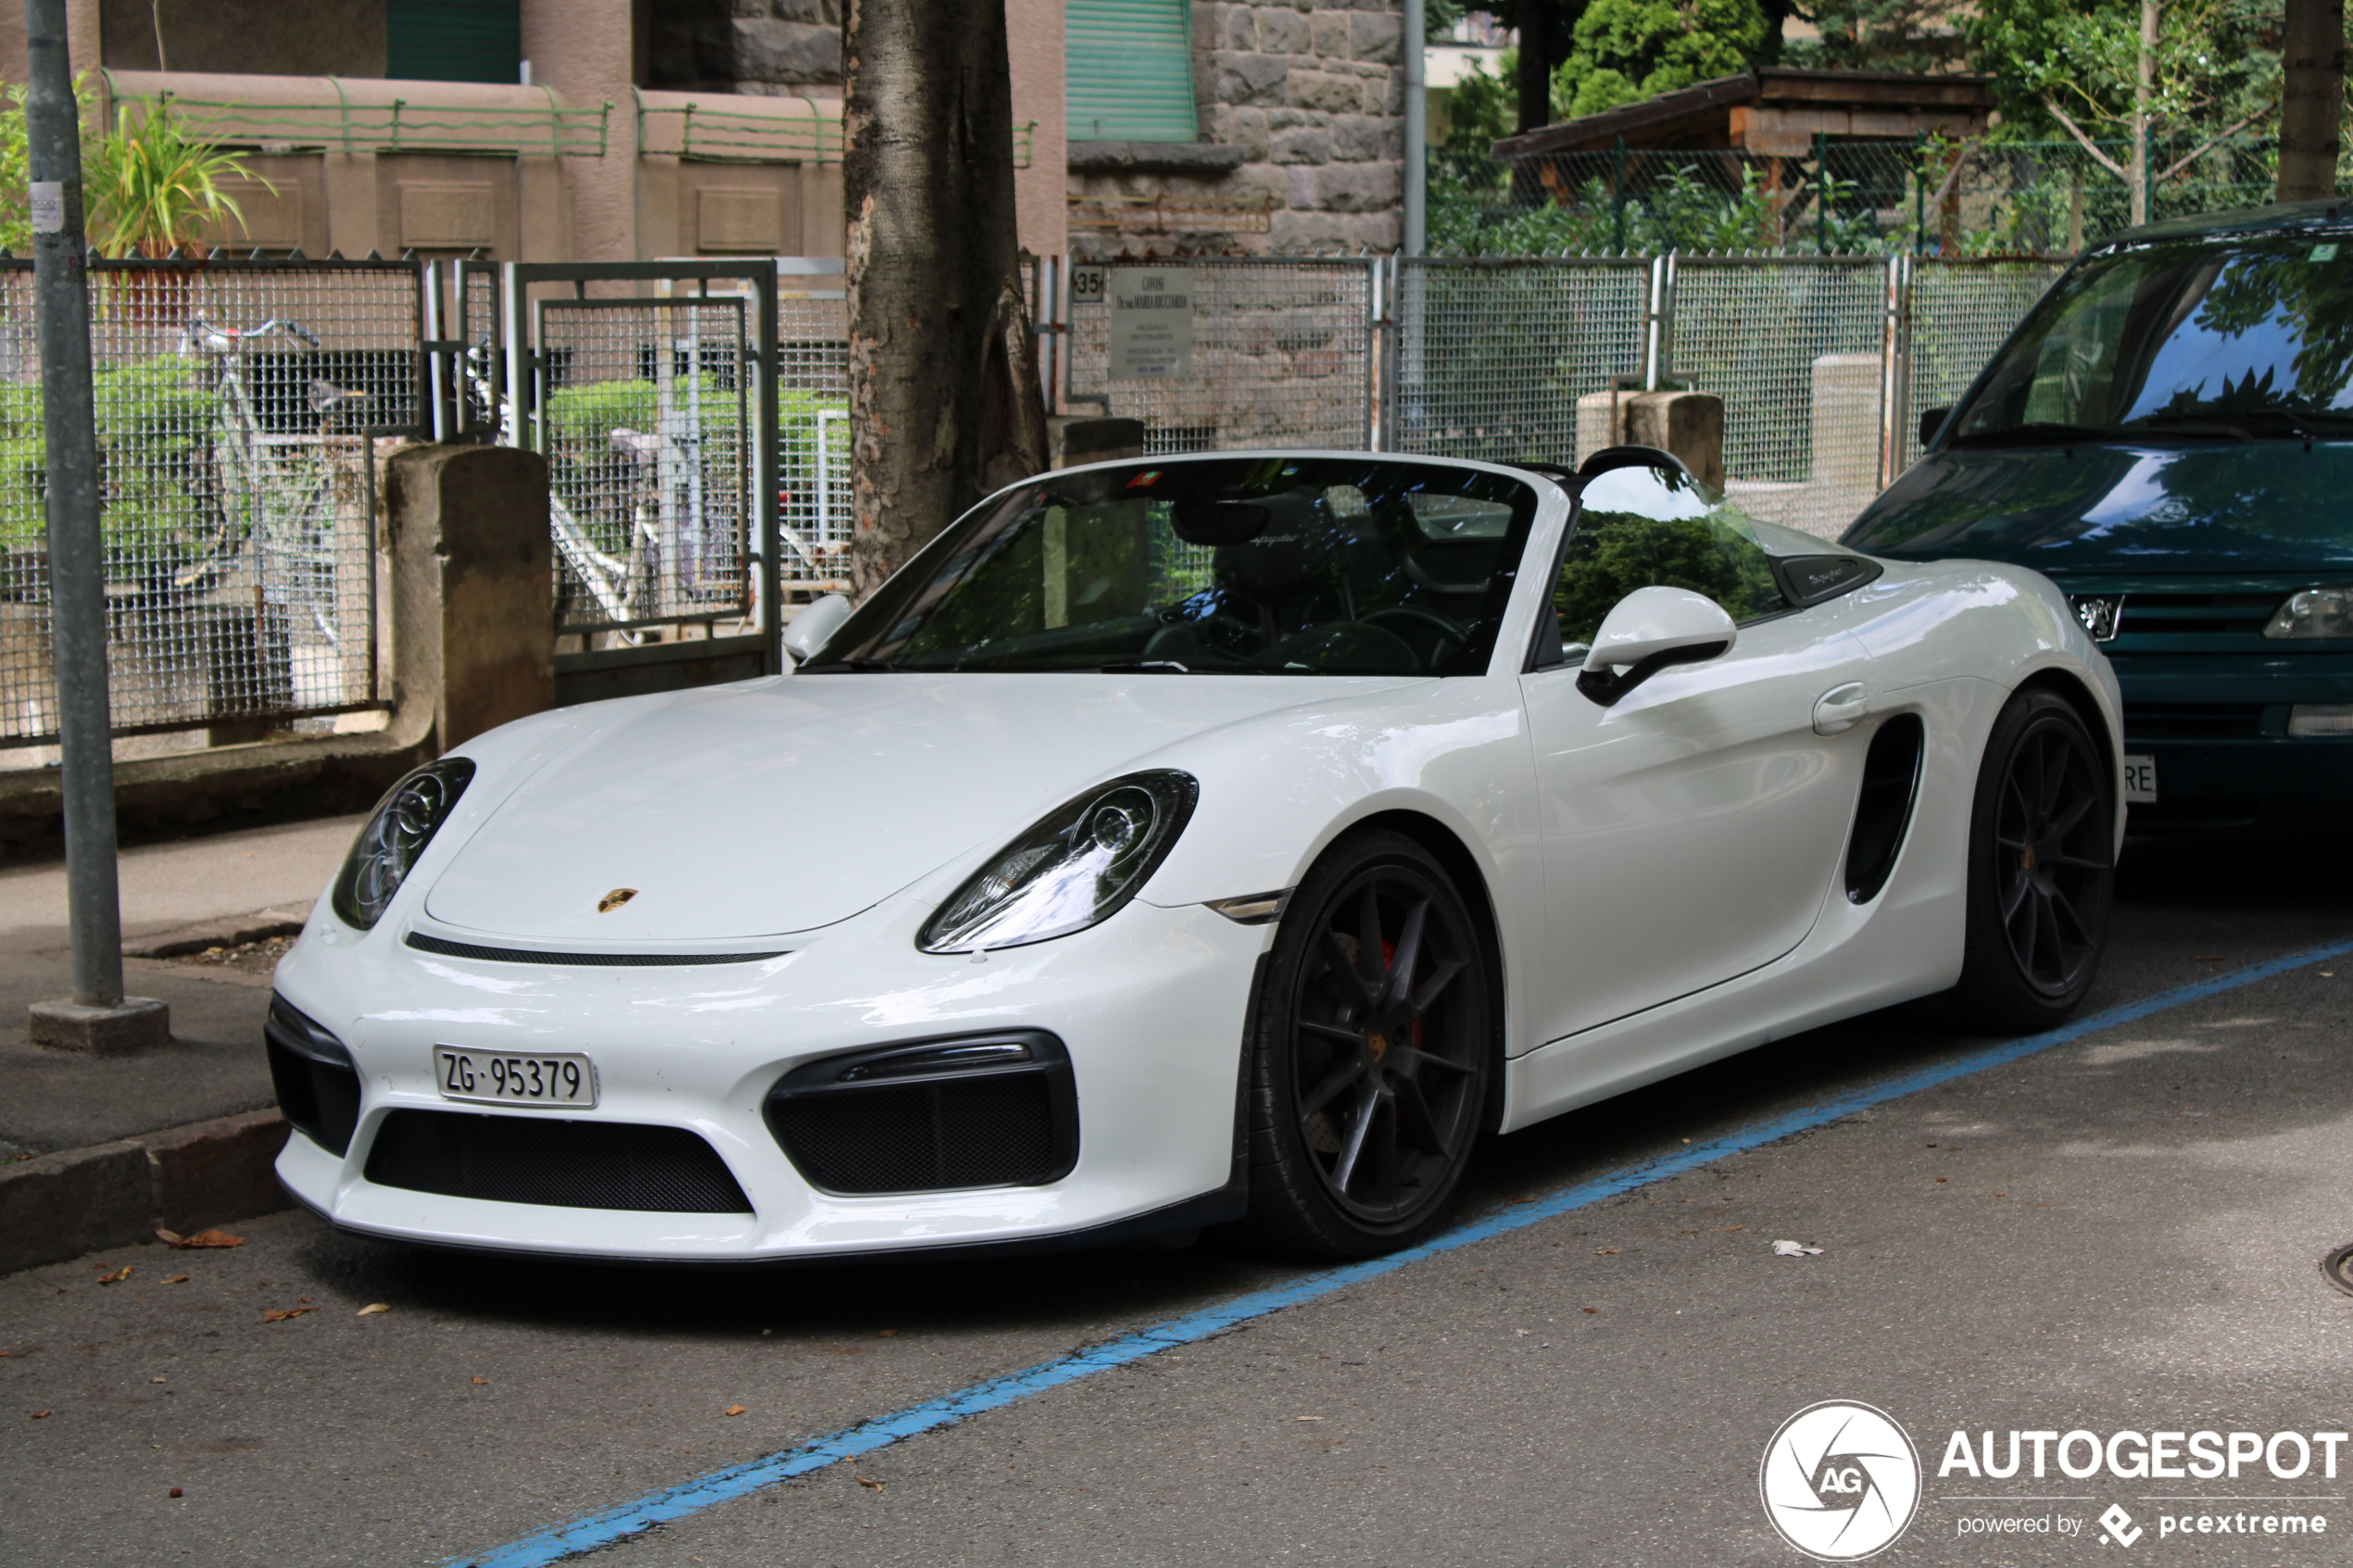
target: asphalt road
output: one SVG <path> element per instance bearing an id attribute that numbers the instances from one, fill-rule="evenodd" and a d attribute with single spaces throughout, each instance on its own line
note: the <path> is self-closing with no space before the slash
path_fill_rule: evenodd
<path id="1" fill-rule="evenodd" d="M 1925 1465 L 1917 1516 L 1880 1562 L 1994 1565 L 2116 1558 L 2300 1564 L 2353 1561 L 2353 1445 L 2294 1480 L 2254 1462 L 2214 1481 L 1939 1474 L 1953 1431 L 2315 1433 L 2353 1426 L 2353 1298 L 2328 1288 L 2319 1261 L 2353 1236 L 2353 1074 L 2346 1072 L 2352 954 L 2208 995 L 1321 1295 L 1244 1324 L 685 1517 L 603 1550 L 612 1564 L 1658 1564 L 1802 1563 L 1768 1524 L 1757 1467 L 1781 1423 L 1818 1400 L 1866 1401 L 1902 1424 Z M 444 1256 L 338 1236 L 303 1214 L 247 1223 L 235 1250 L 132 1248 L 0 1279 L 0 1562 L 293 1566 L 463 1562 L 563 1522 L 1304 1273 L 1220 1250 L 743 1274 L 579 1268 Z M 1460 1211 L 1508 1220 L 1547 1195 L 1982 1049 L 1925 1003 L 1801 1036 L 1491 1145 Z M 2134 847 L 2095 1011 L 2353 935 L 2342 847 Z M 2096 1521 L 2113 1503 L 2133 1516 L 2113 1545 Z M 2324 1535 L 2259 1533 L 2292 1513 Z M 2013 1518 L 2049 1531 L 1963 1535 Z M 1776 1258 L 1781 1237 L 1823 1250 Z"/>

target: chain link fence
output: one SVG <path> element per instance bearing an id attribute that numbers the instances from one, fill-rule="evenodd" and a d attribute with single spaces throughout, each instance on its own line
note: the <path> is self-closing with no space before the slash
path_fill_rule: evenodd
<path id="1" fill-rule="evenodd" d="M 415 262 L 92 261 L 92 343 L 100 464 L 112 723 L 118 736 L 208 729 L 216 739 L 243 739 L 288 722 L 331 729 L 332 716 L 385 707 L 379 684 L 374 440 L 417 426 L 422 270 Z M 53 744 L 57 727 L 47 596 L 44 442 L 31 263 L 0 262 L 0 747 Z"/>
<path id="2" fill-rule="evenodd" d="M 1919 421 L 1927 409 L 1952 408 L 1993 358 L 2009 333 L 2066 268 L 2060 260 L 1973 260 L 1922 257 L 1906 265 L 1906 292 L 1898 379 L 1900 417 L 1893 424 L 1890 477 L 1906 468 L 1919 456 Z"/>
<path id="3" fill-rule="evenodd" d="M 1435 152 L 1430 160 L 1430 248 L 1444 254 L 1793 253 L 1968 256 L 2070 253 L 2132 222 L 2131 146 L 2128 142 L 1959 142 L 1924 136 L 1907 140 L 1818 138 L 1804 154 L 1772 154 L 1736 149 L 1599 149 L 1496 160 L 1481 153 Z M 2202 147 L 2200 139 L 2156 138 L 2144 182 L 2152 220 L 2268 204 L 2276 183 L 2277 141 L 2242 137 Z"/>
<path id="4" fill-rule="evenodd" d="M 1064 403 L 1094 403 L 1112 415 L 1143 420 L 1146 455 L 1258 447 L 1362 449 L 1372 438 L 1376 387 L 1375 340 L 1379 260 L 1321 258 L 1190 259 L 1178 265 L 1190 271 L 1192 312 L 1189 374 L 1113 381 L 1110 307 L 1075 298 L 1070 312 Z"/>
<path id="5" fill-rule="evenodd" d="M 1608 442 L 1606 402 L 1618 380 L 1641 371 L 1654 269 L 1650 261 L 1594 258 L 1459 260 L 1401 257 L 1389 313 L 1392 344 L 1382 412 L 1388 445 L 1396 450 L 1494 460 L 1535 458 L 1572 464 Z M 1598 433 L 1592 417 L 1597 397 L 1604 403 Z"/>

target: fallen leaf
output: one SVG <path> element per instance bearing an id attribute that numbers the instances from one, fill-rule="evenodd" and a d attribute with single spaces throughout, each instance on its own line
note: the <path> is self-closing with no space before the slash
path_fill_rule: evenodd
<path id="1" fill-rule="evenodd" d="M 881 1481 L 866 1477 L 862 1475 L 853 1475 L 859 1485 L 879 1491 L 886 1485 Z"/>
<path id="2" fill-rule="evenodd" d="M 876 1336 L 886 1338 L 898 1336 L 899 1331 L 894 1328 L 886 1328 L 877 1331 Z"/>
<path id="3" fill-rule="evenodd" d="M 388 1304 L 379 1302 L 367 1305 L 359 1310 L 355 1315 L 368 1315 L 387 1312 L 391 1310 Z"/>
<path id="4" fill-rule="evenodd" d="M 1598 1248 L 1594 1250 L 1596 1256 L 1617 1255 L 1620 1249 L 1615 1248 Z"/>
<path id="5" fill-rule="evenodd" d="M 473 1385 L 479 1386 L 487 1386 L 488 1382 L 486 1378 L 477 1376 L 471 1379 Z"/>
<path id="6" fill-rule="evenodd" d="M 266 1323 L 290 1320 L 319 1310 L 314 1307 L 298 1306 L 282 1310 L 265 1310 L 260 1321 Z"/>
<path id="7" fill-rule="evenodd" d="M 151 1384 L 160 1385 L 167 1382 L 167 1377 L 158 1375 L 150 1379 Z"/>
<path id="8" fill-rule="evenodd" d="M 183 1273 L 165 1277 L 161 1282 L 167 1285 L 190 1282 L 190 1275 Z"/>
<path id="9" fill-rule="evenodd" d="M 1717 1227 L 1718 1234 L 1745 1231 L 1748 1227 L 1744 1224 L 1729 1227 Z"/>
<path id="10" fill-rule="evenodd" d="M 173 1486 L 169 1489 L 169 1497 L 172 1499 L 180 1499 L 183 1496 L 182 1487 Z"/>
<path id="11" fill-rule="evenodd" d="M 1585 1314 L 1592 1315 L 1598 1315 L 1600 1310 L 1590 1307 L 1582 1310 Z"/>
<path id="12" fill-rule="evenodd" d="M 128 1278 L 132 1273 L 135 1265 L 125 1265 L 118 1271 L 104 1275 L 96 1282 L 102 1286 L 115 1284 Z"/>
<path id="13" fill-rule="evenodd" d="M 1824 1250 L 1818 1247 L 1809 1246 L 1792 1240 L 1774 1240 L 1771 1246 L 1774 1255 L 1783 1257 L 1795 1257 L 1819 1254 Z"/>
<path id="14" fill-rule="evenodd" d="M 154 1234 L 168 1244 L 177 1247 L 182 1242 L 183 1238 L 179 1233 L 164 1228 L 157 1228 Z"/>
<path id="15" fill-rule="evenodd" d="M 1299 1422 L 1321 1422 L 1327 1418 L 1317 1415 L 1301 1415 L 1294 1418 Z"/>
<path id="16" fill-rule="evenodd" d="M 735 1417 L 745 1413 L 747 1407 L 739 1403 L 728 1406 L 723 1413 L 728 1417 Z"/>
<path id="17" fill-rule="evenodd" d="M 2007 1192 L 1995 1192 L 1993 1196 L 1999 1198 L 2007 1198 Z"/>
<path id="18" fill-rule="evenodd" d="M 1936 1183 L 1941 1184 L 1946 1183 L 1948 1178 L 1943 1176 L 1939 1176 L 1934 1179 Z"/>
<path id="19" fill-rule="evenodd" d="M 44 1419 L 52 1413 L 51 1410 L 45 1409 L 40 1411 L 31 1413 L 30 1419 L 36 1420 Z"/>
<path id="20" fill-rule="evenodd" d="M 157 1234 L 176 1248 L 233 1248 L 244 1244 L 245 1238 L 217 1229 L 208 1229 L 191 1236 L 177 1236 L 158 1229 Z"/>

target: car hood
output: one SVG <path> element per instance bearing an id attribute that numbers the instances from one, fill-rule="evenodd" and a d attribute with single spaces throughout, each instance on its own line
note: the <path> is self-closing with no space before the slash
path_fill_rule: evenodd
<path id="1" fill-rule="evenodd" d="M 854 915 L 956 858 L 991 849 L 1078 790 L 1188 736 L 1338 694 L 1397 686 L 1395 679 L 872 673 L 791 677 L 689 694 L 659 702 L 617 701 L 611 718 L 526 776 L 458 851 L 430 889 L 424 910 L 437 924 L 480 933 L 609 945 L 788 934 L 827 925 Z M 617 887 L 637 890 L 627 902 L 600 914 L 599 900 Z"/>
<path id="2" fill-rule="evenodd" d="M 2014 562 L 2048 573 L 2125 572 L 2254 573 L 2353 568 L 2353 518 L 2342 500 L 2353 488 L 2353 443 L 2261 442 L 2171 446 L 2120 445 L 1944 451 L 1924 458 L 1875 501 L 1841 539 L 1848 547 L 1898 558 L 1975 558 Z"/>

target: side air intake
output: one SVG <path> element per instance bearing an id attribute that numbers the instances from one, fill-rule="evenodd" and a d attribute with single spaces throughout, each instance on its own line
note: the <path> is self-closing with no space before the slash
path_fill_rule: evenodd
<path id="1" fill-rule="evenodd" d="M 1924 749 L 1924 727 L 1918 714 L 1895 715 L 1881 727 L 1869 747 L 1854 828 L 1846 859 L 1846 895 L 1856 905 L 1868 903 L 1882 890 L 1895 863 L 1917 798 Z"/>

